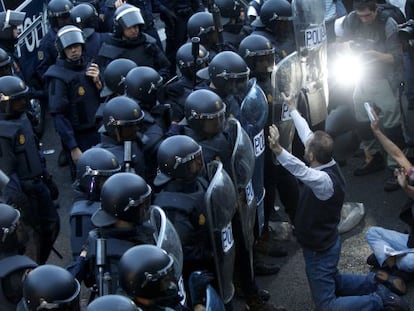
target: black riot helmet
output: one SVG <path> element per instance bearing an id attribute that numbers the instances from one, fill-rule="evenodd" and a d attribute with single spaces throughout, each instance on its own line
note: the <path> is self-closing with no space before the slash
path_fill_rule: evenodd
<path id="1" fill-rule="evenodd" d="M 105 149 L 96 147 L 84 151 L 76 163 L 76 177 L 78 188 L 81 191 L 88 194 L 92 200 L 99 200 L 102 186 L 105 181 L 111 176 L 121 171 L 121 166 L 113 153 Z"/>
<path id="2" fill-rule="evenodd" d="M 49 23 L 53 29 L 59 29 L 62 27 L 71 23 L 70 11 L 73 7 L 73 3 L 69 0 L 51 0 L 47 6 L 47 15 Z"/>
<path id="3" fill-rule="evenodd" d="M 124 28 L 125 29 L 137 25 L 138 25 L 142 28 L 145 24 L 144 20 L 141 14 L 140 9 L 130 4 L 125 4 L 116 9 L 114 14 L 113 25 L 113 30 L 114 36 L 118 38 L 122 38 Z"/>
<path id="4" fill-rule="evenodd" d="M 252 75 L 255 76 L 272 72 L 275 62 L 275 50 L 271 42 L 264 36 L 255 34 L 251 34 L 245 38 L 240 42 L 239 49 L 239 53 L 243 58 L 248 66 L 252 71 Z"/>
<path id="5" fill-rule="evenodd" d="M 102 187 L 101 196 L 101 207 L 93 215 L 91 219 L 93 224 L 97 227 L 104 227 L 109 226 L 121 220 L 136 224 L 141 224 L 149 218 L 149 209 L 151 201 L 151 196 L 152 192 L 151 188 L 142 177 L 133 173 L 122 172 L 111 176 L 107 180 Z"/>
<path id="6" fill-rule="evenodd" d="M 129 59 L 122 58 L 118 58 L 111 61 L 106 67 L 103 74 L 104 83 L 104 87 L 101 93 L 101 97 L 105 97 L 114 94 L 119 95 L 123 95 L 125 92 L 125 78 L 129 71 L 137 66 L 135 62 Z"/>
<path id="7" fill-rule="evenodd" d="M 4 49 L 0 48 L 0 77 L 2 76 L 11 75 L 13 74 L 12 63 L 11 58 L 7 52 Z"/>
<path id="8" fill-rule="evenodd" d="M 26 14 L 25 12 L 16 11 L 12 10 L 8 10 L 6 11 L 0 12 L 0 40 L 3 41 L 9 42 L 14 44 L 17 43 L 17 37 L 13 34 L 13 30 L 18 26 L 22 25 L 24 21 Z"/>
<path id="9" fill-rule="evenodd" d="M 166 307 L 174 307 L 179 302 L 180 298 L 178 288 L 178 283 L 174 271 L 174 259 L 162 249 L 156 246 L 143 244 L 131 248 L 124 253 L 121 258 L 118 265 L 119 277 L 119 282 L 120 286 L 132 299 L 141 298 L 152 300 L 156 305 Z"/>
<path id="10" fill-rule="evenodd" d="M 190 182 L 194 181 L 200 174 L 204 167 L 202 151 L 201 146 L 191 138 L 189 136 L 181 135 L 176 135 L 167 138 L 161 143 L 157 152 L 157 159 L 159 167 L 159 171 L 153 183 L 157 186 L 162 185 L 172 179 L 177 179 Z"/>
<path id="11" fill-rule="evenodd" d="M 215 0 L 214 3 L 216 4 L 220 11 L 221 19 L 223 25 L 225 25 L 229 23 L 230 19 L 238 19 L 240 16 L 241 11 L 242 7 L 242 3 L 238 0 Z"/>
<path id="12" fill-rule="evenodd" d="M 80 311 L 79 301 L 80 285 L 79 283 L 70 272 L 63 268 L 58 266 L 46 264 L 36 268 L 29 273 L 23 283 L 23 300 L 25 311 L 50 310 L 73 311 Z"/>
<path id="13" fill-rule="evenodd" d="M 225 116 L 226 105 L 225 105 L 220 97 L 213 91 L 205 89 L 201 89 L 193 92 L 186 98 L 184 106 L 185 116 L 189 125 L 195 132 L 204 137 L 212 137 L 223 131 Z"/>
<path id="14" fill-rule="evenodd" d="M 98 27 L 99 20 L 98 13 L 96 9 L 92 4 L 88 3 L 82 3 L 75 6 L 70 10 L 70 14 L 72 23 L 81 29 L 87 38 L 91 36 L 95 31 Z"/>
<path id="15" fill-rule="evenodd" d="M 25 249 L 24 245 L 27 240 L 27 236 L 22 232 L 18 230 L 19 223 L 20 217 L 20 212 L 16 209 L 11 206 L 6 204 L 0 203 L 0 253 L 4 254 L 7 253 L 16 253 L 23 254 Z"/>
<path id="16" fill-rule="evenodd" d="M 103 124 L 105 129 L 108 134 L 119 142 L 132 140 L 136 139 L 139 126 L 144 117 L 144 113 L 137 102 L 131 98 L 126 96 L 117 96 L 105 103 L 102 114 L 103 116 Z"/>
<path id="17" fill-rule="evenodd" d="M 293 21 L 292 12 L 292 8 L 290 2 L 286 0 L 268 0 L 263 3 L 261 8 L 260 15 L 260 19 L 263 24 L 270 30 L 275 34 L 285 37 L 291 35 L 292 27 L 292 19 Z"/>
<path id="18" fill-rule="evenodd" d="M 230 94 L 239 95 L 244 94 L 247 90 L 250 73 L 250 70 L 242 57 L 236 53 L 231 51 L 223 51 L 216 55 L 209 64 L 208 68 L 202 69 L 196 74 L 202 78 L 209 79 L 223 96 L 226 96 Z"/>
<path id="19" fill-rule="evenodd" d="M 22 79 L 16 76 L 4 76 L 0 78 L 0 113 L 3 113 L 9 116 L 17 116 L 24 112 L 28 107 L 28 103 L 27 98 L 28 88 Z"/>
<path id="20" fill-rule="evenodd" d="M 163 79 L 158 72 L 154 69 L 150 67 L 146 66 L 139 66 L 129 71 L 126 76 L 125 83 L 125 87 L 126 95 L 138 101 L 143 109 L 148 111 L 152 109 L 156 104 L 157 100 L 157 90 L 161 87 Z"/>
<path id="21" fill-rule="evenodd" d="M 213 16 L 210 12 L 197 12 L 190 17 L 187 23 L 187 33 L 189 38 L 196 37 L 200 37 L 200 43 L 206 45 L 209 40 L 209 34 L 214 32 L 215 30 Z"/>
<path id="22" fill-rule="evenodd" d="M 188 78 L 192 79 L 196 71 L 206 67 L 208 65 L 209 57 L 209 53 L 205 47 L 200 44 L 199 47 L 198 56 L 196 60 L 196 64 L 194 64 L 194 58 L 192 52 L 193 46 L 194 45 L 190 42 L 184 44 L 177 50 L 176 57 L 176 63 L 182 75 Z"/>
<path id="23" fill-rule="evenodd" d="M 64 49 L 69 47 L 75 44 L 81 44 L 84 48 L 85 40 L 83 33 L 81 29 L 75 26 L 71 25 L 69 25 L 62 27 L 57 33 L 56 40 L 56 44 L 57 50 L 59 54 L 59 57 L 64 58 L 66 58 L 65 54 Z"/>
<path id="24" fill-rule="evenodd" d="M 115 311 L 113 310 L 122 311 L 137 311 L 142 310 L 136 306 L 133 301 L 126 297 L 121 295 L 106 295 L 97 298 L 90 303 L 87 307 L 86 311 Z"/>

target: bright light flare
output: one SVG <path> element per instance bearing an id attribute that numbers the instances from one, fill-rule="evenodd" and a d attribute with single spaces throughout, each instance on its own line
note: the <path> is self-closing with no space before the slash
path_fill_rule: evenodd
<path id="1" fill-rule="evenodd" d="M 339 54 L 332 65 L 330 74 L 331 78 L 335 80 L 338 83 L 344 85 L 350 85 L 354 84 L 362 78 L 363 72 L 362 67 L 362 63 L 360 59 L 356 54 L 352 53 L 347 53 L 345 54 Z"/>

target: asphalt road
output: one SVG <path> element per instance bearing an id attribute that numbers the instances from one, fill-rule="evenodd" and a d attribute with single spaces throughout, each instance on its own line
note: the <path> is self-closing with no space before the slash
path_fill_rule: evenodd
<path id="1" fill-rule="evenodd" d="M 403 231 L 407 229 L 398 219 L 398 213 L 405 200 L 405 196 L 401 190 L 389 193 L 383 192 L 383 184 L 387 175 L 385 171 L 362 177 L 354 177 L 351 172 L 361 163 L 361 159 L 354 157 L 350 157 L 346 166 L 342 167 L 347 183 L 347 192 L 346 201 L 353 202 L 362 202 L 365 207 L 366 215 L 357 227 L 342 236 L 343 243 L 342 254 L 339 267 L 341 271 L 355 273 L 367 273 L 370 267 L 364 262 L 371 252 L 364 238 L 364 234 L 369 226 L 376 225 Z M 278 305 L 282 305 L 291 311 L 303 311 L 312 310 L 312 303 L 306 278 L 301 250 L 291 235 L 287 234 L 286 239 L 283 243 L 288 247 L 289 253 L 288 257 L 276 259 L 268 258 L 269 261 L 274 260 L 280 263 L 281 269 L 277 275 L 257 278 L 259 287 L 269 289 L 272 295 L 271 301 Z M 68 217 L 71 205 L 72 189 L 68 167 L 61 168 L 57 166 L 57 158 L 60 148 L 60 143 L 57 135 L 54 130 L 50 117 L 48 117 L 46 132 L 41 140 L 43 150 L 55 150 L 54 153 L 46 155 L 48 167 L 58 184 L 60 191 L 59 203 L 60 207 L 59 212 L 61 219 L 61 232 L 55 246 L 65 256 L 63 260 L 52 254 L 48 262 L 63 266 L 69 263 L 70 255 L 69 230 Z M 410 285 L 406 298 L 414 307 L 414 286 Z M 285 228 L 284 223 L 272 223 L 277 228 Z M 241 304 L 237 304 L 241 309 Z"/>

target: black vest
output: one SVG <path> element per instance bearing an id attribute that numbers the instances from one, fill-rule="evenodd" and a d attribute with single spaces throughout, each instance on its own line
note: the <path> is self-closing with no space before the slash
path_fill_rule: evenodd
<path id="1" fill-rule="evenodd" d="M 337 227 L 339 223 L 341 215 L 341 211 L 345 195 L 345 181 L 339 168 L 336 164 L 322 169 L 330 176 L 333 183 L 334 193 L 328 200 L 324 201 L 318 199 L 307 185 L 303 185 L 295 218 L 296 235 L 299 243 L 304 247 L 309 248 L 315 251 L 322 251 L 327 249 L 333 245 L 337 239 L 339 234 Z"/>

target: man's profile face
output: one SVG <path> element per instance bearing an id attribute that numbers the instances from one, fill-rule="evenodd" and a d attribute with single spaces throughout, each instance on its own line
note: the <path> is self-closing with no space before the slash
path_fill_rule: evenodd
<path id="1" fill-rule="evenodd" d="M 356 14 L 359 18 L 363 24 L 372 24 L 375 20 L 377 13 L 377 9 L 374 11 L 373 11 L 368 8 L 364 8 L 366 9 L 356 10 Z"/>
<path id="2" fill-rule="evenodd" d="M 138 37 L 140 31 L 139 26 L 138 24 L 124 29 L 123 34 L 124 38 L 129 39 L 134 39 Z"/>

